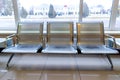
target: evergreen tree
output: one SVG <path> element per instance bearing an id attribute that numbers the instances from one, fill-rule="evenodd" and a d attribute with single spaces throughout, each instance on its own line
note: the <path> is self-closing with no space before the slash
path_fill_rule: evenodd
<path id="1" fill-rule="evenodd" d="M 26 18 L 28 14 L 28 13 L 23 6 L 20 11 L 20 14 L 21 18 Z"/>
<path id="2" fill-rule="evenodd" d="M 0 3 L 0 9 L 4 9 L 4 12 L 2 12 L 2 15 L 8 16 L 6 15 L 12 15 L 13 8 L 12 1 L 10 0 L 2 0 L 0 1 L 1 5 Z"/>
<path id="3" fill-rule="evenodd" d="M 51 3 L 50 5 L 48 15 L 49 18 L 55 18 L 56 16 L 57 15 L 55 10 L 54 9 L 53 5 Z"/>
<path id="4" fill-rule="evenodd" d="M 87 17 L 89 14 L 89 10 L 88 6 L 84 1 L 83 6 L 83 12 L 82 16 L 85 17 Z"/>

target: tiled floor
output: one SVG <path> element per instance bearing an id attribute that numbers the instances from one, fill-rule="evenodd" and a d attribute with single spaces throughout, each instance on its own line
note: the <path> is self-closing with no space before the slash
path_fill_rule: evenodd
<path id="1" fill-rule="evenodd" d="M 9 66 L 8 71 L 3 70 L 1 69 L 5 69 L 6 61 L 9 59 L 9 55 L 1 55 L 0 58 L 0 80 L 120 80 L 120 56 L 114 56 L 112 55 L 110 56 L 112 60 L 114 67 L 113 65 L 113 70 L 110 70 L 111 67 L 109 62 L 105 55 L 100 55 L 76 55 L 55 55 L 43 54 L 45 55 L 37 54 L 33 55 L 29 54 L 24 54 L 26 55 L 21 54 L 19 55 L 14 55 L 14 56 L 9 64 Z"/>
<path id="2" fill-rule="evenodd" d="M 120 80 L 120 72 L 118 71 L 81 71 L 69 70 L 71 71 L 65 70 L 62 71 L 58 70 L 53 70 L 37 71 L 24 71 L 18 70 L 20 71 L 12 71 L 4 72 L 0 72 L 0 80 Z"/>
<path id="3" fill-rule="evenodd" d="M 42 69 L 47 70 L 111 70 L 111 65 L 108 60 L 106 56 L 102 55 L 72 55 L 56 54 L 34 54 L 36 55 L 31 54 L 27 54 L 21 55 L 22 54 L 18 55 L 14 55 L 14 56 L 9 64 L 9 68 L 11 69 L 24 70 L 22 69 L 33 70 L 44 70 Z"/>

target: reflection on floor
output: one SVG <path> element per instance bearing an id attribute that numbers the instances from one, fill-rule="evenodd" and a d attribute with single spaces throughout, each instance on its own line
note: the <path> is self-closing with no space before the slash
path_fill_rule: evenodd
<path id="1" fill-rule="evenodd" d="M 66 70 L 62 71 L 63 70 L 47 70 L 41 71 L 43 70 L 39 71 L 31 71 L 33 70 L 29 71 L 24 71 L 20 70 L 18 71 L 12 71 L 4 72 L 0 72 L 0 80 L 120 80 L 120 71 L 82 71 L 68 70 L 70 71 Z"/>
<path id="2" fill-rule="evenodd" d="M 18 54 L 14 55 L 12 59 L 9 63 L 9 65 L 7 61 L 9 60 L 10 54 L 1 54 L 0 57 L 0 80 L 120 80 L 120 55 L 110 55 L 111 61 L 112 61 L 113 69 L 110 68 L 112 68 L 110 63 L 109 62 L 108 58 L 104 55 L 73 55 L 51 54 Z M 8 64 L 8 70 L 6 70 L 6 65 Z"/>

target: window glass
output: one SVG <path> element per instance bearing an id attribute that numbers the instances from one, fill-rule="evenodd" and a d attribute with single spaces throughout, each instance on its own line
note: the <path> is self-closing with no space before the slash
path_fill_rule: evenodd
<path id="1" fill-rule="evenodd" d="M 62 1 L 54 0 L 19 0 L 19 10 L 20 20 L 23 21 L 30 20 L 39 21 L 37 20 L 42 21 L 50 21 L 48 20 L 53 21 L 74 21 L 78 20 L 79 6 L 79 0 L 72 1 L 70 0 L 60 0 Z"/>
<path id="2" fill-rule="evenodd" d="M 0 31 L 9 31 L 7 30 L 11 31 L 15 30 L 15 25 L 14 14 L 13 9 L 12 0 L 0 0 Z"/>
<path id="3" fill-rule="evenodd" d="M 116 26 L 115 26 L 117 30 L 120 30 L 120 0 L 119 3 L 117 13 Z"/>
<path id="4" fill-rule="evenodd" d="M 109 24 L 110 14 L 111 14 L 112 0 L 84 0 L 83 7 L 83 21 L 103 21 L 104 23 L 105 28 L 108 28 Z"/>

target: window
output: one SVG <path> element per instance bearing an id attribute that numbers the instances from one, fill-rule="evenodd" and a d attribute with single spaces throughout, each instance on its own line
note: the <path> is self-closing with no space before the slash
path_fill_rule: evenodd
<path id="1" fill-rule="evenodd" d="M 19 10 L 20 20 L 23 21 L 30 21 L 28 20 L 32 21 L 30 20 L 34 21 L 32 20 L 37 21 L 74 21 L 78 20 L 79 6 L 79 0 L 72 1 L 70 0 L 60 0 L 62 1 L 54 0 L 35 0 L 37 1 L 33 0 L 19 0 Z"/>
<path id="2" fill-rule="evenodd" d="M 119 3 L 117 11 L 117 15 L 115 16 L 117 16 L 115 28 L 118 30 L 120 30 L 120 0 Z"/>
<path id="3" fill-rule="evenodd" d="M 0 0 L 0 32 L 3 31 L 1 32 L 5 31 L 9 31 L 7 30 L 11 31 L 15 31 L 15 24 L 14 13 L 13 9 L 12 0 Z"/>
<path id="4" fill-rule="evenodd" d="M 105 28 L 108 28 L 109 26 L 109 22 L 111 13 L 112 1 L 113 0 L 84 0 L 83 5 L 83 21 L 103 21 L 104 23 Z"/>
<path id="5" fill-rule="evenodd" d="M 11 31 L 16 31 L 16 26 L 17 22 L 26 22 L 24 21 L 33 22 L 44 22 L 44 25 L 46 25 L 46 22 L 49 21 L 72 21 L 75 23 L 79 21 L 102 21 L 104 22 L 105 30 L 120 30 L 120 10 L 120 0 L 60 0 L 62 1 L 54 0 L 0 0 L 0 31 L 1 33 L 5 31 L 5 32 L 8 31 L 11 33 Z"/>

